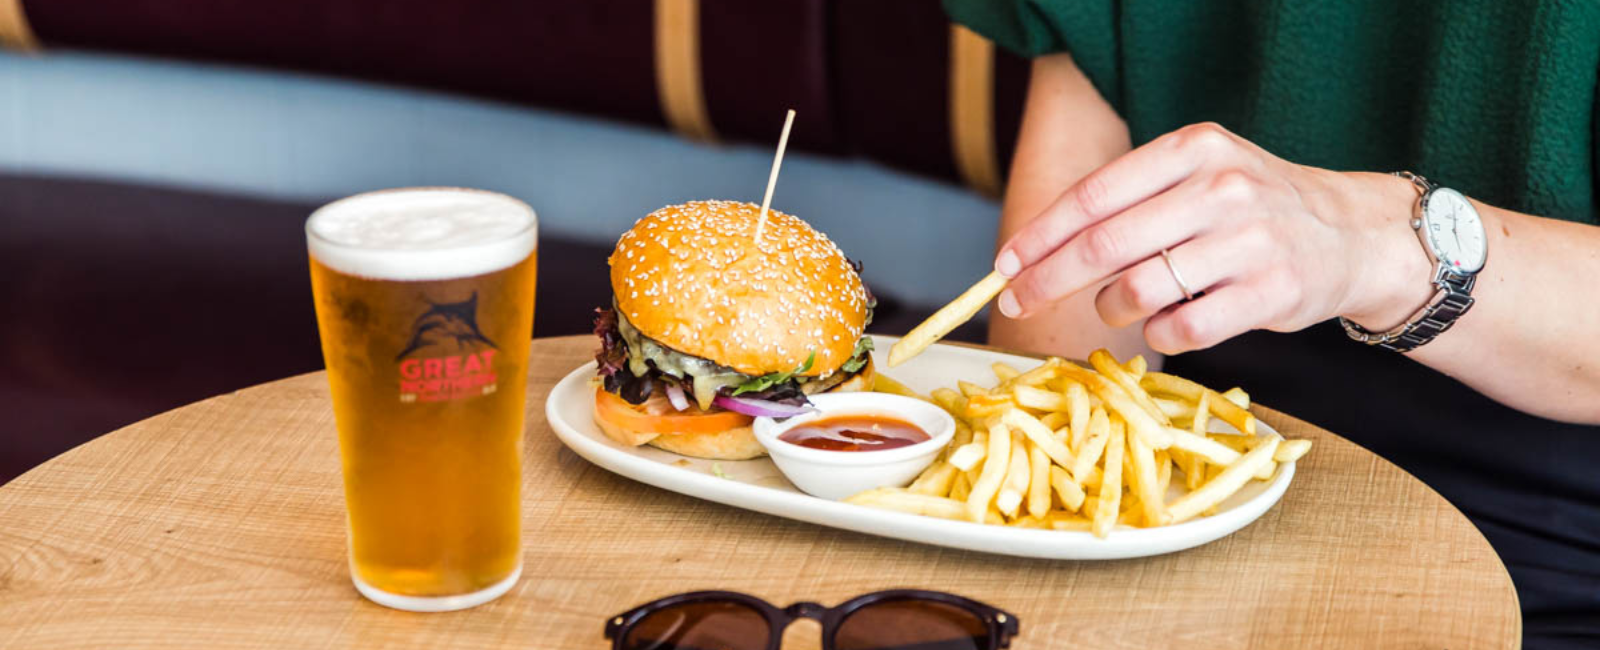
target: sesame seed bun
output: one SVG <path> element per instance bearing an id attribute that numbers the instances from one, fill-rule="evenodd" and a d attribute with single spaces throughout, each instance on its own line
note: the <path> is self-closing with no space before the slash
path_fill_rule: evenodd
<path id="1" fill-rule="evenodd" d="M 760 206 L 732 201 L 696 201 L 652 211 L 621 236 L 609 261 L 617 308 L 641 334 L 681 352 L 700 357 L 749 375 L 790 371 L 802 365 L 813 352 L 816 357 L 806 376 L 831 374 L 849 359 L 864 328 L 868 310 L 868 294 L 850 262 L 829 238 L 794 216 L 770 209 L 760 242 L 754 240 Z"/>

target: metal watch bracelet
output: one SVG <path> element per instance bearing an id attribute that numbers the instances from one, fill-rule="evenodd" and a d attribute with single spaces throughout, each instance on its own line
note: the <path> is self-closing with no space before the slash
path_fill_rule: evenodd
<path id="1" fill-rule="evenodd" d="M 1430 341 L 1450 328 L 1476 301 L 1470 294 L 1477 275 L 1459 275 L 1449 272 L 1444 265 L 1436 263 L 1432 284 L 1438 289 L 1432 299 L 1401 324 L 1385 332 L 1373 332 L 1341 316 L 1338 321 L 1351 339 L 1369 345 L 1376 345 L 1392 351 L 1404 353 Z M 1437 186 L 1421 176 L 1407 171 L 1399 171 L 1392 174 L 1412 183 L 1424 200 Z"/>
<path id="2" fill-rule="evenodd" d="M 1341 316 L 1339 321 L 1350 338 L 1361 343 L 1378 346 L 1397 352 L 1407 352 L 1431 340 L 1449 329 L 1459 317 L 1471 307 L 1475 300 L 1469 293 L 1475 281 L 1475 276 L 1462 277 L 1446 272 L 1442 268 L 1436 270 L 1435 285 L 1441 287 L 1432 300 L 1403 323 L 1385 332 L 1372 332 Z"/>

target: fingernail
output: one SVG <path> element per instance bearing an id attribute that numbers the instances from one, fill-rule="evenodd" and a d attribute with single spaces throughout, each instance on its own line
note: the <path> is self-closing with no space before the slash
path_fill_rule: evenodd
<path id="1" fill-rule="evenodd" d="M 1008 278 L 1014 278 L 1020 271 L 1020 261 L 1016 254 L 1008 248 L 997 257 L 994 268 L 997 272 Z"/>
<path id="2" fill-rule="evenodd" d="M 1002 314 L 1009 318 L 1015 318 L 1019 316 L 1021 312 L 1019 304 L 1012 290 L 1006 289 L 1001 294 L 997 302 L 998 307 Z"/>

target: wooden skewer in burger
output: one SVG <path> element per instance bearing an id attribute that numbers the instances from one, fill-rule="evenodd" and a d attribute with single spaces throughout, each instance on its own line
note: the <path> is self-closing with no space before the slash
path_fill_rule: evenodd
<path id="1" fill-rule="evenodd" d="M 762 206 L 732 201 L 696 201 L 652 211 L 621 236 L 610 259 L 613 307 L 597 310 L 596 331 L 603 347 L 596 354 L 600 383 L 595 392 L 594 422 L 612 439 L 626 445 L 648 444 L 683 455 L 724 460 L 748 459 L 766 455 L 750 429 L 754 416 L 788 417 L 808 411 L 808 396 L 819 392 L 869 390 L 872 384 L 871 339 L 863 336 L 875 303 L 854 266 L 831 240 L 795 216 L 768 209 L 794 112 L 789 111 Z"/>

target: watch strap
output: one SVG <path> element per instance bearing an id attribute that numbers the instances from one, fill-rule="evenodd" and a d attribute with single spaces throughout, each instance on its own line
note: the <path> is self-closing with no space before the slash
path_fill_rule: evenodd
<path id="1" fill-rule="evenodd" d="M 1476 301 L 1470 294 L 1477 278 L 1475 274 L 1460 275 L 1437 263 L 1432 283 L 1438 290 L 1433 298 L 1403 323 L 1385 332 L 1372 332 L 1343 317 L 1338 318 L 1350 339 L 1370 345 L 1375 345 L 1397 352 L 1407 352 L 1429 342 L 1449 329 Z M 1401 170 L 1393 175 L 1409 180 L 1418 190 L 1422 198 L 1438 187 L 1422 176 Z"/>

